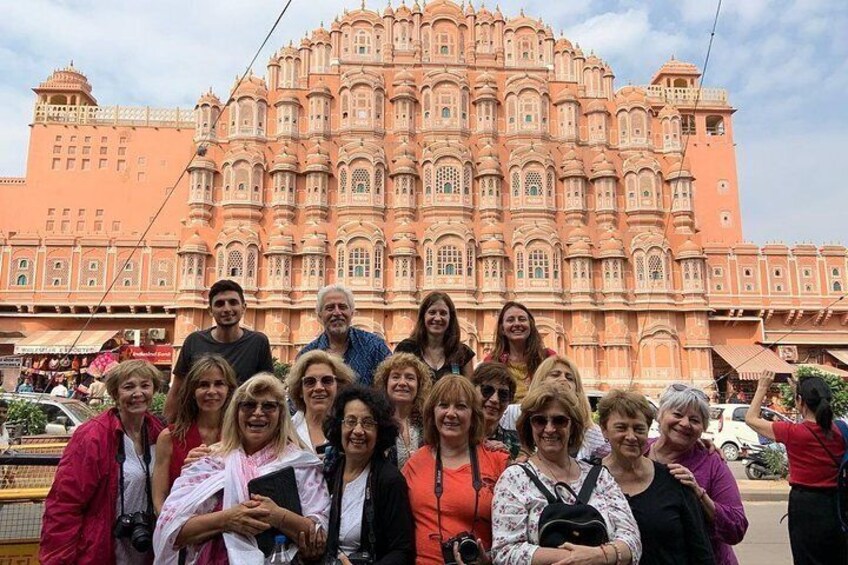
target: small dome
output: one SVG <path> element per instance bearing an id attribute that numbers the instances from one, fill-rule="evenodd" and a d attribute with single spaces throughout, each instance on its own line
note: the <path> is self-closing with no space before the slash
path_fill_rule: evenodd
<path id="1" fill-rule="evenodd" d="M 416 254 L 417 252 L 414 240 L 415 238 L 414 234 L 404 232 L 400 232 L 393 237 L 394 244 L 393 249 L 395 253 L 403 255 L 409 255 Z"/>
<path id="2" fill-rule="evenodd" d="M 604 177 L 617 176 L 614 164 L 610 162 L 605 152 L 600 152 L 593 160 L 591 167 L 591 177 L 592 179 Z"/>
<path id="3" fill-rule="evenodd" d="M 245 96 L 260 99 L 266 99 L 268 94 L 267 86 L 263 78 L 253 75 L 252 71 L 239 85 L 238 78 L 235 81 L 232 94 L 232 98 L 236 99 Z"/>
<path id="4" fill-rule="evenodd" d="M 617 104 L 638 104 L 647 105 L 648 101 L 647 94 L 644 89 L 636 86 L 628 85 L 618 90 L 615 97 Z"/>
<path id="5" fill-rule="evenodd" d="M 408 84 L 415 84 L 415 78 L 413 74 L 408 67 L 403 67 L 394 75 L 393 85 Z"/>
<path id="6" fill-rule="evenodd" d="M 562 37 L 556 41 L 555 46 L 555 52 L 568 51 L 573 51 L 573 46 L 571 42 L 567 39 Z"/>
<path id="7" fill-rule="evenodd" d="M 322 42 L 325 43 L 330 43 L 331 39 L 329 31 L 324 28 L 322 22 L 321 26 L 313 31 L 311 35 L 311 42 L 314 43 Z"/>
<path id="8" fill-rule="evenodd" d="M 271 170 L 272 171 L 283 171 L 298 172 L 298 159 L 296 153 L 291 150 L 285 143 L 280 149 L 279 153 L 275 156 Z"/>
<path id="9" fill-rule="evenodd" d="M 672 117 L 679 116 L 679 111 L 674 107 L 670 105 L 666 105 L 659 112 L 658 116 L 660 120 Z"/>
<path id="10" fill-rule="evenodd" d="M 330 172 L 330 161 L 329 156 L 325 150 L 321 146 L 320 141 L 316 141 L 315 145 L 308 151 L 306 161 L 306 171 L 313 172 Z"/>
<path id="11" fill-rule="evenodd" d="M 213 160 L 198 156 L 195 156 L 191 162 L 188 168 L 189 171 L 194 170 L 205 170 L 216 171 L 216 164 Z"/>
<path id="12" fill-rule="evenodd" d="M 584 169 L 582 160 L 575 150 L 571 149 L 564 157 L 561 166 L 561 171 L 560 178 L 571 177 L 585 177 L 586 175 Z"/>
<path id="13" fill-rule="evenodd" d="M 207 105 L 220 108 L 222 104 L 220 100 L 213 92 L 211 86 L 208 91 L 202 94 L 198 100 L 195 107 L 198 108 L 204 105 Z"/>
<path id="14" fill-rule="evenodd" d="M 389 2 L 384 10 L 383 15 L 384 17 L 389 16 L 394 16 L 394 11 L 390 3 Z"/>
<path id="15" fill-rule="evenodd" d="M 97 102 L 91 94 L 92 88 L 87 78 L 82 72 L 75 68 L 72 60 L 69 65 L 63 69 L 54 70 L 54 72 L 34 90 L 38 93 L 46 93 L 55 92 L 59 93 L 72 92 L 81 92 L 89 105 L 97 105 Z"/>
<path id="16" fill-rule="evenodd" d="M 481 245 L 481 251 L 483 255 L 491 256 L 494 255 L 504 255 L 504 243 L 500 240 L 495 238 L 491 238 L 484 241 Z"/>
<path id="17" fill-rule="evenodd" d="M 605 113 L 609 114 L 606 104 L 603 100 L 595 99 L 588 104 L 586 110 L 586 114 L 597 113 Z"/>
<path id="18" fill-rule="evenodd" d="M 311 233 L 305 234 L 303 241 L 303 252 L 308 253 L 317 253 L 324 254 L 326 251 L 327 234 L 321 226 L 314 226 Z"/>
<path id="19" fill-rule="evenodd" d="M 180 253 L 209 254 L 209 250 L 207 244 L 196 230 L 183 244 L 180 248 Z"/>
<path id="20" fill-rule="evenodd" d="M 688 239 L 677 249 L 676 256 L 677 260 L 692 258 L 699 258 L 703 256 L 702 249 L 699 245 L 690 239 Z"/>
<path id="21" fill-rule="evenodd" d="M 624 246 L 620 234 L 613 230 L 609 230 L 601 236 L 599 246 L 599 256 L 602 258 L 625 257 Z"/>
<path id="22" fill-rule="evenodd" d="M 503 174 L 497 152 L 493 146 L 489 143 L 480 150 L 478 155 L 477 168 L 477 176 L 488 175 L 494 174 L 500 176 Z"/>
<path id="23" fill-rule="evenodd" d="M 323 83 L 319 83 L 319 84 L 311 88 L 308 93 L 306 97 L 321 96 L 331 98 L 332 94 L 329 88 Z"/>
<path id="24" fill-rule="evenodd" d="M 460 21 L 463 16 L 462 10 L 460 8 L 457 4 L 450 0 L 431 0 L 424 8 L 424 14 L 431 16 L 446 16 L 455 18 Z"/>
<path id="25" fill-rule="evenodd" d="M 410 17 L 412 13 L 410 9 L 406 5 L 404 1 L 395 11 L 395 16 L 398 18 L 403 18 Z"/>
<path id="26" fill-rule="evenodd" d="M 394 158 L 393 164 L 394 166 L 391 173 L 392 175 L 399 174 L 417 174 L 417 165 L 414 153 L 406 141 L 404 141 L 398 148 Z"/>
<path id="27" fill-rule="evenodd" d="M 681 160 L 681 158 L 673 153 L 665 157 L 666 165 L 665 172 L 664 174 L 665 180 L 671 180 L 679 178 L 693 178 L 691 171 L 691 165 L 688 158 Z"/>
<path id="28" fill-rule="evenodd" d="M 570 257 L 591 257 L 592 255 L 590 243 L 584 239 L 577 239 L 568 245 L 567 255 Z"/>

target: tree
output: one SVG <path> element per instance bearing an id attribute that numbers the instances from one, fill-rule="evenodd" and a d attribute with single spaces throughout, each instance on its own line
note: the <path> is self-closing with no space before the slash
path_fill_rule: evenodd
<path id="1" fill-rule="evenodd" d="M 273 358 L 274 371 L 274 375 L 284 383 L 286 378 L 291 368 L 291 364 L 282 362 L 275 358 Z"/>
<path id="2" fill-rule="evenodd" d="M 800 382 L 804 378 L 815 376 L 822 378 L 830 388 L 833 396 L 831 406 L 836 417 L 844 416 L 848 414 L 848 384 L 839 376 L 808 366 L 800 366 L 796 372 L 795 377 L 796 382 Z M 784 406 L 791 409 L 795 409 L 795 392 L 796 388 L 794 384 L 784 384 L 780 386 L 782 402 Z"/>
<path id="3" fill-rule="evenodd" d="M 47 417 L 40 407 L 35 402 L 31 402 L 27 400 L 20 399 L 9 402 L 8 417 L 9 424 L 16 424 L 21 426 L 21 435 L 37 435 L 45 432 L 47 421 Z"/>

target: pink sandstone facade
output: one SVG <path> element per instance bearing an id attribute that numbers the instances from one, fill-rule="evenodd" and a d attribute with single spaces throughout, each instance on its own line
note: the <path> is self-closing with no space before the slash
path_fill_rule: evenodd
<path id="1" fill-rule="evenodd" d="M 845 289 L 846 248 L 772 245 L 760 248 L 743 242 L 731 108 L 725 90 L 701 87 L 696 66 L 670 59 L 646 86 L 615 89 L 613 73 L 607 63 L 554 34 L 541 20 L 436 0 L 424 6 L 351 11 L 272 56 L 265 77 L 249 76 L 226 102 L 206 92 L 193 110 L 105 107 L 97 104 L 87 78 L 72 66 L 55 72 L 38 87 L 25 179 L 0 179 L 0 331 L 28 335 L 49 329 L 78 329 L 117 277 L 89 329 L 108 330 L 162 328 L 177 347 L 189 332 L 210 325 L 203 291 L 217 278 L 229 277 L 244 285 L 250 306 L 244 324 L 267 333 L 277 356 L 286 361 L 321 331 L 313 313 L 317 289 L 335 281 L 353 288 L 357 298 L 356 325 L 383 335 L 391 347 L 411 333 L 419 299 L 434 289 L 447 290 L 457 302 L 463 338 L 481 357 L 492 344 L 497 313 L 505 299 L 519 300 L 531 308 L 548 345 L 574 358 L 590 388 L 635 384 L 650 392 L 681 378 L 708 387 L 717 375 L 725 391 L 727 368 L 712 347 L 785 344 L 780 353 L 800 361 L 837 364 L 840 347 L 848 349 L 848 305 L 833 302 Z M 189 168 L 125 271 L 117 272 L 187 162 Z"/>

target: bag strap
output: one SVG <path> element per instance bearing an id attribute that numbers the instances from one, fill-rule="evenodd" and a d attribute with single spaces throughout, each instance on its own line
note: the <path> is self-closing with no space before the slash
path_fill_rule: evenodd
<path id="1" fill-rule="evenodd" d="M 586 478 L 580 490 L 580 492 L 577 498 L 582 504 L 587 504 L 597 483 L 602 467 L 601 465 L 593 465 Z"/>
<path id="2" fill-rule="evenodd" d="M 524 464 L 519 464 L 519 466 L 527 475 L 547 500 L 549 504 L 553 504 L 557 502 L 561 502 L 558 495 L 552 494 L 544 485 L 535 473 L 532 471 Z"/>
<path id="3" fill-rule="evenodd" d="M 824 443 L 817 433 L 811 428 L 807 426 L 804 426 L 815 438 L 833 461 L 838 469 L 841 464 L 840 459 L 833 455 L 833 454 Z M 845 436 L 843 436 L 843 441 L 845 441 Z"/>
<path id="4" fill-rule="evenodd" d="M 841 420 L 837 420 L 833 423 L 835 423 L 838 429 L 843 437 L 843 441 L 845 445 L 846 451 L 848 454 L 848 425 L 845 421 Z"/>

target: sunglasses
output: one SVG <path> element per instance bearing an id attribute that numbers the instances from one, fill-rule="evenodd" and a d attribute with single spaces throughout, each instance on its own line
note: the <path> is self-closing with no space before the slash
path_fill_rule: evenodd
<path id="1" fill-rule="evenodd" d="M 500 388 L 486 384 L 478 385 L 483 398 L 484 403 L 494 394 L 497 393 L 498 400 L 501 404 L 505 404 L 511 402 L 511 395 L 509 389 L 505 388 Z"/>
<path id="2" fill-rule="evenodd" d="M 535 414 L 529 418 L 532 427 L 539 429 L 544 429 L 550 424 L 555 428 L 565 428 L 570 422 L 570 418 L 564 415 L 556 415 L 549 417 L 539 414 Z"/>
<path id="3" fill-rule="evenodd" d="M 709 399 L 707 395 L 701 390 L 697 388 L 681 383 L 676 383 L 669 386 L 669 390 L 672 390 L 678 392 L 688 392 L 693 395 L 706 402 L 709 403 Z"/>
<path id="4" fill-rule="evenodd" d="M 329 387 L 334 385 L 336 381 L 336 377 L 332 375 L 326 375 L 319 378 L 312 376 L 304 377 L 302 380 L 302 384 L 304 388 L 313 388 L 318 385 L 319 379 L 322 387 Z"/>
<path id="5" fill-rule="evenodd" d="M 364 431 L 374 431 L 377 427 L 377 422 L 372 418 L 368 417 L 360 419 L 354 416 L 349 416 L 341 419 L 342 426 L 347 429 L 351 430 L 355 429 L 359 424 Z"/>
<path id="6" fill-rule="evenodd" d="M 261 403 L 251 400 L 238 403 L 239 410 L 244 414 L 249 415 L 254 414 L 258 406 L 263 414 L 268 415 L 275 413 L 280 407 L 280 403 L 276 401 L 266 401 Z"/>

